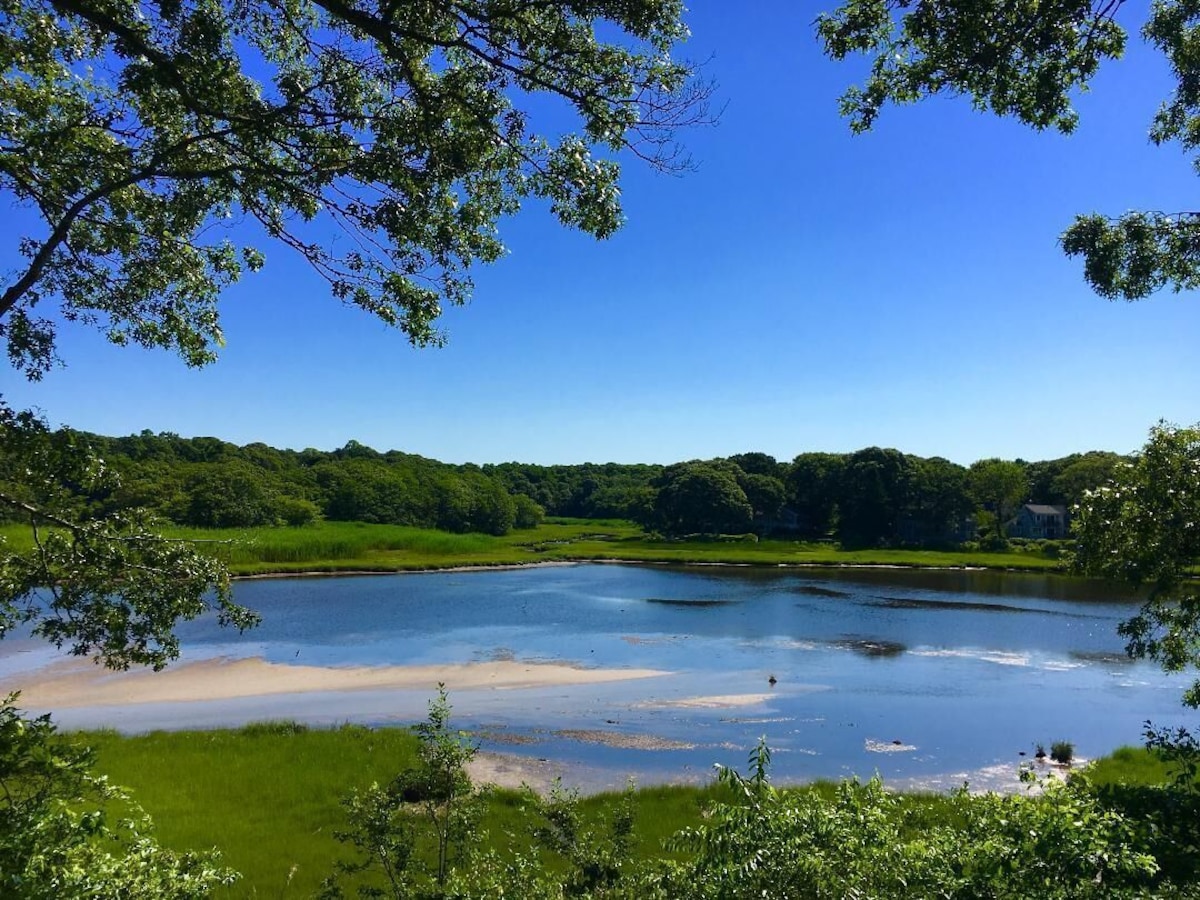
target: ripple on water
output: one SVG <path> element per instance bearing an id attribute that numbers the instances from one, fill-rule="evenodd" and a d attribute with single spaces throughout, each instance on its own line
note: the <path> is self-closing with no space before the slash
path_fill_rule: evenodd
<path id="1" fill-rule="evenodd" d="M 940 658 L 972 659 L 1000 665 L 1022 667 L 1029 666 L 1031 661 L 1028 654 L 1000 651 L 952 648 L 927 648 L 908 651 L 914 656 Z"/>

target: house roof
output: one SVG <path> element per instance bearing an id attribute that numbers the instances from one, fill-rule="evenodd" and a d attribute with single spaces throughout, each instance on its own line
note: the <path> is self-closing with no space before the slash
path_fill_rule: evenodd
<path id="1" fill-rule="evenodd" d="M 1025 504 L 1024 508 L 1032 514 L 1039 515 L 1056 515 L 1061 516 L 1066 514 L 1066 508 L 1062 506 L 1057 506 L 1038 504 Z"/>

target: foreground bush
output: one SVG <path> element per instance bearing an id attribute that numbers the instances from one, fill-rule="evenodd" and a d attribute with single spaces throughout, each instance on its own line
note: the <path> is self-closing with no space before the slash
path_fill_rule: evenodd
<path id="1" fill-rule="evenodd" d="M 150 835 L 150 820 L 120 791 L 92 773 L 93 755 L 59 736 L 48 716 L 29 720 L 14 706 L 15 696 L 8 696 L 0 706 L 0 897 L 11 900 L 200 900 L 218 886 L 232 884 L 237 874 L 221 867 L 215 854 L 177 854 L 158 845 Z"/>
<path id="2" fill-rule="evenodd" d="M 480 817 L 458 815 L 477 799 L 463 768 L 472 751 L 465 738 L 447 730 L 445 693 L 431 705 L 431 723 L 420 732 L 424 747 L 420 767 L 397 778 L 391 788 L 356 795 L 347 805 L 352 826 L 346 836 L 362 855 L 357 862 L 340 866 L 343 874 L 375 871 L 383 877 L 356 885 L 358 896 L 402 898 L 624 898 L 630 900 L 731 900 L 738 898 L 962 898 L 972 900 L 1174 897 L 1200 897 L 1190 880 L 1191 868 L 1171 859 L 1167 873 L 1154 854 L 1165 850 L 1159 819 L 1138 816 L 1083 780 L 1038 782 L 1029 774 L 1030 795 L 971 795 L 965 788 L 934 803 L 886 791 L 878 780 L 842 782 L 832 798 L 813 790 L 778 790 L 769 781 L 770 752 L 764 743 L 751 754 L 749 776 L 722 768 L 720 778 L 731 799 L 712 805 L 702 825 L 680 831 L 659 858 L 637 860 L 631 855 L 632 805 L 617 803 L 606 821 L 582 827 L 574 797 L 557 790 L 547 802 L 529 794 L 523 834 L 509 834 L 508 851 L 469 852 L 482 841 L 476 829 Z M 1176 823 L 1169 850 L 1174 854 L 1195 855 L 1195 819 Z M 344 896 L 333 879 L 326 897 Z M 466 864 L 447 868 L 447 858 L 460 858 Z"/>

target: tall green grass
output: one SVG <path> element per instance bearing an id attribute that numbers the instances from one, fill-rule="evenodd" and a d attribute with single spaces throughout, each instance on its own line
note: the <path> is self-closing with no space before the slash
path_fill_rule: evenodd
<path id="1" fill-rule="evenodd" d="M 308 898 L 347 850 L 334 839 L 334 832 L 346 826 L 339 800 L 353 789 L 384 783 L 415 760 L 417 740 L 409 730 L 396 728 L 369 729 L 353 725 L 331 730 L 309 729 L 289 723 L 272 723 L 231 730 L 152 733 L 128 738 L 109 731 L 78 734 L 75 738 L 97 750 L 98 769 L 114 783 L 130 788 L 134 798 L 155 820 L 159 841 L 176 849 L 220 849 L 226 863 L 243 874 L 241 882 L 217 896 L 228 898 Z M 702 810 L 721 790 L 715 787 L 658 787 L 637 792 L 637 856 L 660 855 L 662 840 L 684 827 L 700 822 Z M 501 849 L 529 846 L 523 794 L 509 790 L 494 794 L 483 824 L 487 844 Z M 603 793 L 583 800 L 581 810 L 585 820 L 600 817 L 614 798 Z"/>
<path id="2" fill-rule="evenodd" d="M 261 563 L 318 563 L 332 561 L 368 559 L 377 554 L 409 554 L 424 558 L 471 556 L 496 550 L 500 539 L 480 534 L 459 534 L 402 526 L 336 522 L 304 527 L 267 527 L 239 530 L 171 529 L 172 536 L 209 541 L 213 553 L 232 566 L 254 565 Z"/>
<path id="3" fill-rule="evenodd" d="M 1116 785 L 1120 784 L 1134 786 L 1157 786 L 1167 784 L 1171 779 L 1171 768 L 1160 755 L 1143 747 L 1125 746 L 1089 763 L 1085 770 L 1092 783 L 1098 786 Z"/>
<path id="4" fill-rule="evenodd" d="M 308 897 L 330 871 L 339 847 L 332 832 L 344 826 L 339 799 L 351 789 L 386 780 L 415 759 L 417 741 L 407 730 L 349 727 L 333 730 L 310 730 L 285 725 L 204 732 L 158 732 L 129 738 L 105 731 L 78 736 L 97 751 L 99 769 L 114 783 L 131 788 L 135 800 L 154 818 L 160 841 L 177 849 L 220 849 L 226 863 L 245 875 L 240 883 L 220 897 Z"/>
<path id="5" fill-rule="evenodd" d="M 225 561 L 236 574 L 353 571 L 402 571 L 467 566 L 515 565 L 559 561 L 616 561 L 697 564 L 827 566 L 866 565 L 1054 571 L 1060 568 L 1059 561 L 1024 552 L 991 553 L 980 551 L 893 550 L 843 550 L 831 544 L 775 540 L 698 540 L 674 541 L 651 538 L 630 522 L 555 519 L 529 530 L 515 531 L 502 537 L 480 534 L 457 534 L 405 526 L 326 522 L 311 526 L 213 530 L 172 528 L 167 535 L 200 541 L 199 547 Z M 19 526 L 3 526 L 0 533 L 17 550 L 30 547 L 29 531 Z"/>

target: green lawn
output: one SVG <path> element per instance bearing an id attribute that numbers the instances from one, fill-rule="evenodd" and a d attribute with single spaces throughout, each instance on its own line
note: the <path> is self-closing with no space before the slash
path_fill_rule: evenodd
<path id="1" fill-rule="evenodd" d="M 773 540 L 651 540 L 634 524 L 622 521 L 555 519 L 529 530 L 515 531 L 503 537 L 479 534 L 458 534 L 401 526 L 327 522 L 312 526 L 214 530 L 169 528 L 170 536 L 210 542 L 200 545 L 226 561 L 237 575 L 308 572 L 424 570 L 463 566 L 521 565 L 540 562 L 593 560 L 701 564 L 824 566 L 875 565 L 952 568 L 959 567 L 1052 571 L 1061 567 L 1058 561 L 1033 552 L 1007 552 L 908 550 L 842 550 L 831 544 Z M 16 549 L 29 546 L 29 531 L 21 526 L 3 526 L 0 533 Z"/>

